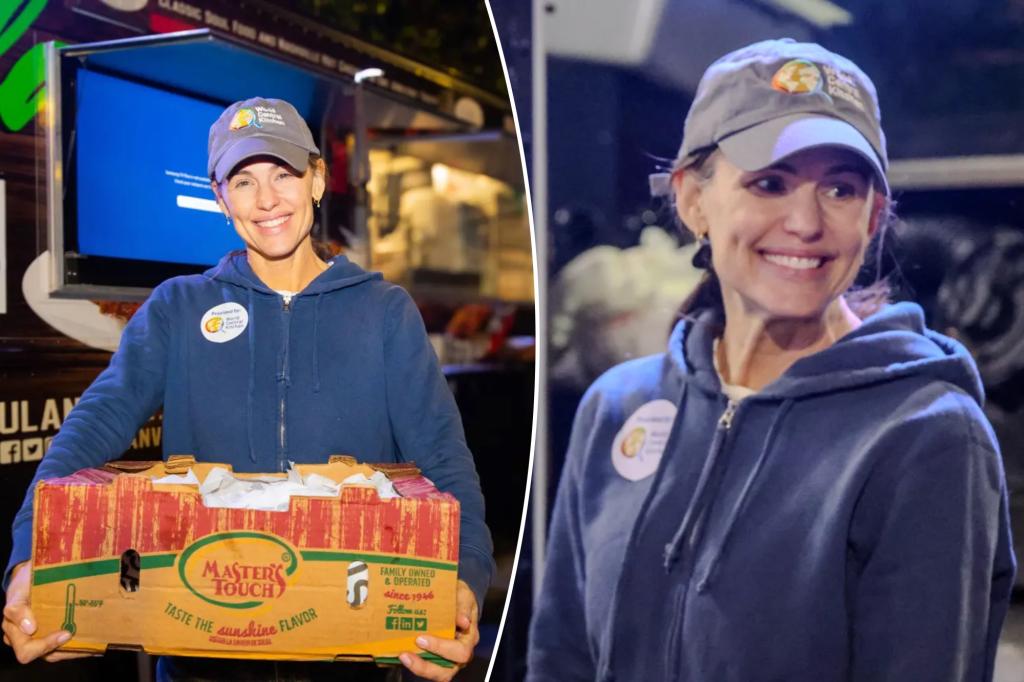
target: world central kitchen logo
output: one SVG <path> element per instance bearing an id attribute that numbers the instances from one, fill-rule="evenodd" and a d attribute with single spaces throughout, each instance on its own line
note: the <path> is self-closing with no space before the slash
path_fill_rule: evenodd
<path id="1" fill-rule="evenodd" d="M 279 537 L 251 531 L 237 531 L 214 534 L 199 539 L 183 551 L 178 562 L 178 574 L 183 584 L 200 599 L 220 607 L 239 609 L 253 608 L 261 605 L 267 600 L 280 598 L 285 592 L 292 576 L 298 568 L 298 554 Z"/>

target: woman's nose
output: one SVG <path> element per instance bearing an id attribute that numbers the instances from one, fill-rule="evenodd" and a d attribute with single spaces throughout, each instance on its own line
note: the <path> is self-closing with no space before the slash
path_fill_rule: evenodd
<path id="1" fill-rule="evenodd" d="M 791 201 L 787 207 L 788 211 L 784 221 L 785 230 L 795 235 L 804 241 L 812 241 L 822 235 L 824 216 L 819 196 L 812 185 L 809 183 L 790 194 Z"/>
<path id="2" fill-rule="evenodd" d="M 275 206 L 278 202 L 278 196 L 271 183 L 260 183 L 257 199 L 259 208 L 266 210 Z"/>

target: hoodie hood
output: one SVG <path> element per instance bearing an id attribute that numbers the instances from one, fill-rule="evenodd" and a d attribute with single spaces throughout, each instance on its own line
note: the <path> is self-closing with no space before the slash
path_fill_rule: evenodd
<path id="1" fill-rule="evenodd" d="M 860 327 L 841 338 L 829 348 L 797 361 L 780 377 L 750 399 L 796 399 L 914 376 L 921 376 L 954 384 L 973 398 L 981 406 L 984 401 L 984 390 L 975 362 L 964 346 L 955 340 L 927 329 L 921 308 L 914 303 L 902 302 L 889 305 L 865 320 Z M 713 365 L 712 346 L 721 329 L 720 321 L 711 313 L 701 313 L 697 317 L 681 321 L 671 335 L 668 352 L 673 368 L 684 375 L 684 379 L 709 392 L 720 392 L 720 382 Z"/>
<path id="2" fill-rule="evenodd" d="M 375 272 L 368 272 L 349 260 L 346 256 L 340 254 L 329 261 L 331 266 L 319 275 L 297 295 L 316 295 L 377 279 L 382 279 L 382 274 Z M 203 273 L 203 277 L 243 287 L 250 290 L 275 295 L 275 291 L 262 282 L 251 268 L 245 251 L 233 251 L 222 258 L 219 263 Z"/>

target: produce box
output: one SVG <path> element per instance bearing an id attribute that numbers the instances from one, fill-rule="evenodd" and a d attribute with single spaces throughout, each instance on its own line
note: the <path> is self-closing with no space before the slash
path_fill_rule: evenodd
<path id="1" fill-rule="evenodd" d="M 386 473 L 399 497 L 383 500 L 370 485 L 344 485 L 336 497 L 292 496 L 286 512 L 206 507 L 196 484 L 154 483 L 154 479 L 191 470 L 200 483 L 218 465 L 178 456 L 164 462 L 117 463 L 38 483 L 36 491 L 31 603 L 42 633 L 64 628 L 74 635 L 62 650 L 97 652 L 116 647 L 170 655 L 305 660 L 370 660 L 394 664 L 402 651 L 421 652 L 413 640 L 424 633 L 446 638 L 454 637 L 460 505 L 452 495 L 440 492 L 411 465 L 365 465 L 347 457 L 332 457 L 328 464 L 295 466 L 301 475 L 317 473 L 339 483 L 354 474 Z M 420 653 L 430 661 L 448 663 L 430 654 Z"/>

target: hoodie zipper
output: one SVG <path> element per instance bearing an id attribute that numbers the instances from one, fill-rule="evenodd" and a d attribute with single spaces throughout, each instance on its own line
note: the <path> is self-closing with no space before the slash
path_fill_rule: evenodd
<path id="1" fill-rule="evenodd" d="M 696 534 L 701 533 L 705 523 L 704 515 L 712 500 L 708 499 L 703 504 L 703 509 L 697 510 L 699 515 L 682 544 L 683 552 L 681 559 L 682 565 L 679 569 L 682 574 L 676 592 L 666 648 L 665 672 L 669 679 L 678 680 L 680 675 L 681 642 L 683 618 L 686 598 L 689 591 L 696 557 L 696 548 L 693 544 L 696 540 Z M 718 457 L 725 445 L 728 433 L 733 426 L 739 402 L 729 399 L 724 410 L 717 422 L 716 433 L 708 457 Z M 703 497 L 705 491 L 698 491 Z M 725 466 L 720 461 L 717 466 Z"/>
<path id="2" fill-rule="evenodd" d="M 279 387 L 279 436 L 278 463 L 279 471 L 285 471 L 286 435 L 286 404 L 285 397 L 287 388 L 289 368 L 289 358 L 291 295 L 282 295 L 282 309 L 284 316 L 284 333 L 285 341 L 283 349 L 284 354 L 282 366 L 282 377 Z"/>
<path id="3" fill-rule="evenodd" d="M 718 421 L 718 427 L 726 432 L 730 429 L 738 406 L 738 402 L 730 399 L 727 403 L 726 407 Z"/>

